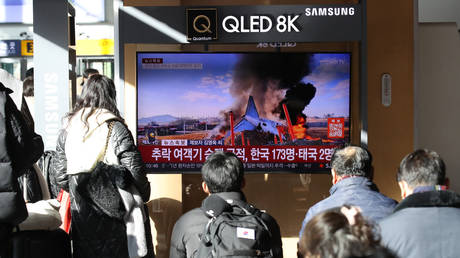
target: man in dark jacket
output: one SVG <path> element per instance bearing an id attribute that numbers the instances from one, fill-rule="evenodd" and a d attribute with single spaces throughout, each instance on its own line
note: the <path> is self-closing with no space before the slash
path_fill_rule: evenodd
<path id="1" fill-rule="evenodd" d="M 441 158 L 436 152 L 424 149 L 419 149 L 408 155 L 401 162 L 397 176 L 398 182 L 403 200 L 396 206 L 394 213 L 380 222 L 381 231 L 383 244 L 396 252 L 399 257 L 410 258 L 414 257 L 421 258 L 425 257 L 452 258 L 460 256 L 460 195 L 446 190 L 445 164 Z"/>
<path id="2" fill-rule="evenodd" d="M 370 220 L 377 221 L 389 215 L 393 210 L 396 204 L 395 201 L 378 192 L 374 183 L 370 180 L 372 168 L 371 164 L 372 160 L 369 152 L 363 148 L 356 146 L 347 146 L 347 147 L 336 149 L 331 158 L 331 167 L 332 181 L 333 185 L 330 190 L 330 196 L 311 207 L 308 211 L 302 225 L 299 236 L 301 236 L 306 225 L 311 218 L 322 211 L 347 204 L 360 207 L 362 212 L 363 216 Z"/>
<path id="3" fill-rule="evenodd" d="M 21 176 L 27 168 L 40 158 L 44 147 L 41 137 L 28 128 L 21 113 L 18 109 L 9 95 L 13 92 L 0 83 L 0 257 L 6 257 L 6 246 L 10 234 L 13 227 L 27 218 L 27 211 L 23 197 L 18 187 L 17 177 Z"/>
<path id="4" fill-rule="evenodd" d="M 243 165 L 236 155 L 232 153 L 216 152 L 208 157 L 201 170 L 203 180 L 202 187 L 205 193 L 218 196 L 229 202 L 232 200 L 238 200 L 246 202 L 245 197 L 241 190 L 244 185 L 244 172 Z M 170 258 L 189 258 L 198 248 L 200 244 L 200 236 L 203 232 L 206 225 L 210 220 L 201 208 L 195 208 L 182 216 L 176 223 L 174 227 L 171 239 Z M 282 247 L 280 230 L 276 220 L 264 211 L 261 216 L 263 221 L 265 222 L 272 236 L 270 245 L 276 253 L 275 257 L 282 257 Z"/>

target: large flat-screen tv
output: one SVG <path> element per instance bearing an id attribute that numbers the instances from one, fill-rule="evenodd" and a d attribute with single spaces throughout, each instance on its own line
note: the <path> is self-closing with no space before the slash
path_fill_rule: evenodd
<path id="1" fill-rule="evenodd" d="M 350 53 L 285 53 L 281 52 L 259 53 L 187 53 L 137 52 L 137 143 L 143 159 L 150 173 L 183 173 L 200 171 L 203 163 L 208 155 L 217 150 L 234 152 L 244 163 L 246 171 L 269 172 L 319 173 L 328 171 L 330 158 L 334 148 L 350 142 Z"/>

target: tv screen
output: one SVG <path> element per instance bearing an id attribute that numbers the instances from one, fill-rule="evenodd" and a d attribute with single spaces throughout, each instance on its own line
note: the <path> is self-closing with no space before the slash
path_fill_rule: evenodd
<path id="1" fill-rule="evenodd" d="M 167 53 L 137 52 L 137 135 L 138 147 L 150 173 L 182 173 L 199 171 L 207 156 L 217 150 L 230 151 L 234 153 L 243 161 L 246 171 L 265 172 L 282 172 L 315 173 L 328 171 L 330 158 L 334 148 L 350 142 L 350 53 Z"/>

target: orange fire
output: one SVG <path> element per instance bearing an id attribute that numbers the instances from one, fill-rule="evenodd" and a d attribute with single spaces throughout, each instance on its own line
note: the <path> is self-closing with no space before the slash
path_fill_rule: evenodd
<path id="1" fill-rule="evenodd" d="M 330 143 L 335 141 L 328 139 L 324 139 L 313 137 L 307 134 L 307 129 L 305 126 L 305 122 L 306 122 L 305 118 L 301 115 L 300 114 L 297 118 L 296 123 L 297 124 L 293 125 L 293 130 L 295 138 L 298 139 L 316 140 L 320 140 L 324 143 Z"/>
<path id="2" fill-rule="evenodd" d="M 293 129 L 294 137 L 297 139 L 305 139 L 307 135 L 306 131 L 308 130 L 302 125 L 304 124 L 295 124 L 294 126 L 293 124 Z"/>
<path id="3" fill-rule="evenodd" d="M 299 115 L 298 117 L 297 115 L 296 123 L 297 124 L 293 125 L 293 132 L 296 139 L 318 140 L 320 140 L 320 138 L 314 138 L 308 135 L 307 133 L 307 129 L 305 126 L 305 122 L 306 122 L 305 118 L 301 115 Z"/>
<path id="4" fill-rule="evenodd" d="M 224 138 L 226 134 L 226 130 L 221 128 L 219 131 L 219 134 L 214 137 L 216 138 L 214 139 L 219 140 Z"/>

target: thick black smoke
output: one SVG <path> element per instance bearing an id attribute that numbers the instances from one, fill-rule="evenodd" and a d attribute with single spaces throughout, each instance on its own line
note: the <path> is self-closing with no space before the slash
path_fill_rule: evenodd
<path id="1" fill-rule="evenodd" d="M 275 120 L 284 119 L 284 114 L 280 103 L 286 103 L 290 114 L 291 120 L 296 119 L 298 112 L 302 112 L 306 105 L 308 105 L 315 94 L 316 88 L 310 84 L 307 85 L 300 82 L 302 78 L 311 73 L 310 63 L 312 55 L 304 53 L 246 53 L 240 55 L 233 72 L 233 83 L 229 89 L 231 94 L 235 100 L 231 109 L 233 111 L 235 123 L 239 120 L 244 113 L 248 102 L 249 96 L 253 96 L 258 112 L 261 117 Z M 228 109 L 222 112 L 225 118 L 224 123 L 217 127 L 214 134 L 218 134 L 217 130 L 225 131 L 229 129 L 229 124 Z"/>
<path id="2" fill-rule="evenodd" d="M 306 75 L 310 73 L 310 54 L 288 53 L 252 53 L 250 54 L 242 54 L 238 62 L 235 67 L 234 76 L 235 82 L 240 82 L 250 78 L 255 78 L 261 81 L 271 80 L 275 80 L 279 81 L 279 88 L 281 89 L 290 88 L 302 79 Z M 243 85 L 236 83 L 235 91 L 241 90 L 245 90 L 245 88 L 241 88 Z"/>
<path id="3" fill-rule="evenodd" d="M 275 109 L 274 113 L 280 113 L 280 119 L 285 119 L 285 114 L 282 108 L 282 104 L 286 104 L 291 121 L 294 125 L 298 116 L 301 115 L 305 117 L 302 113 L 304 109 L 310 102 L 316 93 L 316 88 L 310 83 L 306 84 L 302 82 L 298 82 L 295 86 L 291 88 L 286 91 L 285 98 L 280 102 L 279 106 Z"/>
<path id="4" fill-rule="evenodd" d="M 279 117 L 284 119 L 284 115 L 280 116 L 283 112 L 279 109 L 280 101 L 287 103 L 289 111 L 292 108 L 301 112 L 314 96 L 316 90 L 313 85 L 307 87 L 313 87 L 313 91 L 310 89 L 306 91 L 303 85 L 301 86 L 300 80 L 311 72 L 310 65 L 311 54 L 303 53 L 252 53 L 241 55 L 239 60 L 235 66 L 233 82 L 230 92 L 236 100 L 233 109 L 235 117 L 239 117 L 244 113 L 247 102 L 250 95 L 254 97 L 260 116 L 274 119 Z M 289 89 L 284 97 L 283 94 L 285 89 Z M 292 96 L 296 99 L 291 101 Z M 297 93 L 301 93 L 298 97 Z M 300 107 L 301 103 L 304 107 Z"/>

